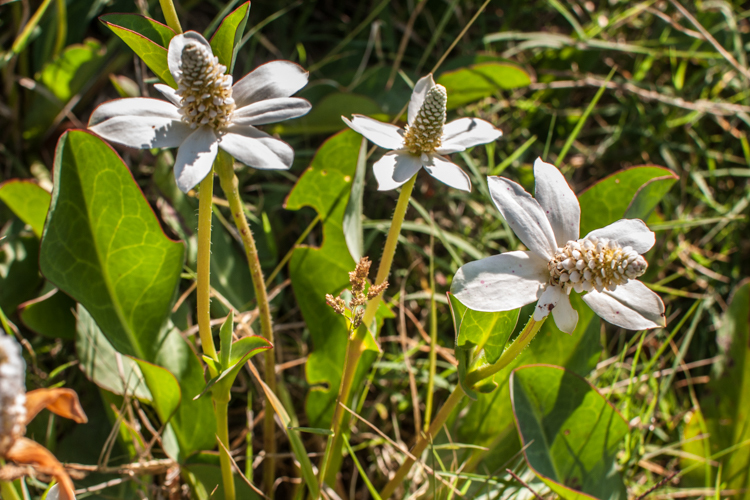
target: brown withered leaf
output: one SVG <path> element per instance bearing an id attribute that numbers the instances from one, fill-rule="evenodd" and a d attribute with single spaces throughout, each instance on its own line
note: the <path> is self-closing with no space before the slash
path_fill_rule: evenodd
<path id="1" fill-rule="evenodd" d="M 73 420 L 78 423 L 86 423 L 88 420 L 81 406 L 77 395 L 74 390 L 66 388 L 55 388 L 51 389 L 37 389 L 26 393 L 26 408 L 27 412 L 26 423 L 27 425 L 42 409 L 46 408 L 57 415 Z"/>
<path id="2" fill-rule="evenodd" d="M 35 471 L 54 477 L 57 481 L 59 485 L 59 500 L 75 500 L 74 486 L 72 481 L 60 463 L 52 453 L 41 445 L 27 438 L 21 438 L 17 440 L 6 454 L 6 459 L 20 465 L 29 465 L 33 467 Z"/>

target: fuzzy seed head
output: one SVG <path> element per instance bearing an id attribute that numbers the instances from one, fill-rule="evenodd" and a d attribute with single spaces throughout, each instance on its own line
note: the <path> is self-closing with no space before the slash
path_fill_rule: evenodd
<path id="1" fill-rule="evenodd" d="M 16 440 L 25 434 L 26 402 L 25 391 L 25 368 L 19 344 L 10 336 L 0 335 L 0 457 L 4 456 L 12 446 Z"/>
<path id="2" fill-rule="evenodd" d="M 441 146 L 441 139 L 446 118 L 447 94 L 445 87 L 438 84 L 429 90 L 421 107 L 412 125 L 407 127 L 404 139 L 405 148 L 413 154 L 431 153 L 437 148 Z"/>
<path id="3" fill-rule="evenodd" d="M 594 290 L 601 292 L 605 290 L 614 291 L 618 285 L 624 285 L 630 279 L 635 279 L 644 274 L 648 266 L 645 259 L 630 247 L 621 247 L 617 242 L 602 238 L 589 237 L 575 241 L 570 241 L 562 248 L 558 248 L 554 258 L 547 264 L 550 272 L 550 284 L 561 286 L 569 294 L 572 289 L 578 292 L 589 292 Z"/>
<path id="4" fill-rule="evenodd" d="M 204 45 L 197 43 L 188 43 L 183 50 L 181 61 L 182 76 L 178 83 L 177 94 L 182 98 L 180 111 L 183 120 L 193 128 L 205 125 L 220 131 L 230 124 L 235 105 L 232 95 L 232 75 L 225 75 L 226 67 L 218 63 L 218 58 L 212 55 Z"/>

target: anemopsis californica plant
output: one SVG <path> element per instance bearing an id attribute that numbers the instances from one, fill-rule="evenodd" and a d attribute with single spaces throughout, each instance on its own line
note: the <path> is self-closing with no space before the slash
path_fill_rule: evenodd
<path id="1" fill-rule="evenodd" d="M 378 190 L 383 191 L 395 189 L 404 184 L 422 168 L 435 178 L 452 187 L 466 191 L 471 191 L 471 184 L 468 176 L 460 167 L 447 159 L 443 155 L 459 152 L 474 146 L 491 142 L 502 136 L 502 132 L 486 121 L 475 118 L 461 118 L 446 124 L 447 93 L 445 87 L 435 84 L 431 74 L 420 79 L 415 85 L 408 108 L 408 124 L 405 129 L 361 115 L 354 115 L 351 120 L 342 117 L 348 126 L 382 148 L 391 150 L 372 166 L 378 183 Z"/>
<path id="2" fill-rule="evenodd" d="M 232 76 L 225 74 L 227 68 L 220 64 L 203 36 L 195 32 L 188 32 L 173 37 L 168 48 L 168 67 L 178 86 L 176 90 L 160 83 L 155 86 L 170 102 L 146 98 L 118 99 L 104 103 L 93 112 L 89 124 L 90 129 L 109 141 L 140 149 L 179 147 L 174 166 L 176 184 L 185 193 L 202 181 L 210 171 L 220 147 L 240 162 L 258 169 L 290 169 L 295 154 L 291 146 L 254 127 L 302 116 L 310 110 L 311 104 L 304 99 L 290 97 L 308 83 L 308 73 L 297 64 L 287 61 L 273 61 L 259 67 L 232 85 Z"/>
<path id="3" fill-rule="evenodd" d="M 579 239 L 580 207 L 577 198 L 558 169 L 538 158 L 534 166 L 536 185 L 534 198 L 518 184 L 502 177 L 488 177 L 489 188 L 493 201 L 511 228 L 529 251 L 512 251 L 482 259 L 465 265 L 459 269 L 453 280 L 452 291 L 456 298 L 471 309 L 490 312 L 512 310 L 536 301 L 534 320 L 539 321 L 552 312 L 556 325 L 564 332 L 572 333 L 578 321 L 578 313 L 572 308 L 568 295 L 574 290 L 579 293 L 586 292 L 582 297 L 595 313 L 608 322 L 627 329 L 639 330 L 665 326 L 664 307 L 660 297 L 635 278 L 646 272 L 647 264 L 642 255 L 654 245 L 655 237 L 642 220 L 624 218 Z"/>

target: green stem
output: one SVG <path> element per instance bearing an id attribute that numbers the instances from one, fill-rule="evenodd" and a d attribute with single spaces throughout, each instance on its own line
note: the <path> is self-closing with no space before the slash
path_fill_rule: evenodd
<path id="1" fill-rule="evenodd" d="M 341 427 L 344 411 L 340 403 L 347 404 L 360 358 L 365 349 L 364 342 L 369 333 L 368 329 L 374 319 L 381 300 L 381 294 L 370 300 L 367 304 L 361 325 L 348 339 L 344 370 L 336 402 L 331 429 L 333 433 L 328 440 L 319 476 L 321 487 L 324 481 L 332 460 L 341 445 Z M 377 273 L 375 284 L 380 285 L 385 281 L 389 275 L 399 236 L 416 178 L 416 173 L 402 188 L 397 203 Z"/>
<path id="2" fill-rule="evenodd" d="M 466 385 L 470 387 L 493 375 L 509 365 L 531 341 L 539 330 L 546 319 L 535 321 L 532 316 L 520 334 L 495 363 L 469 373 L 466 379 Z M 440 430 L 453 410 L 461 400 L 465 393 L 459 384 L 451 394 L 431 424 L 426 434 L 420 435 L 411 451 L 411 456 L 420 457 L 431 440 Z M 383 500 L 387 500 L 402 483 L 415 461 L 412 457 L 407 457 L 394 476 L 386 485 L 380 495 Z"/>
<path id="3" fill-rule="evenodd" d="M 436 372 L 437 350 L 437 310 L 435 296 L 434 263 L 434 235 L 430 236 L 430 260 L 429 265 L 431 294 L 430 307 L 430 344 L 428 384 L 426 394 L 424 430 L 427 431 L 430 425 L 433 406 L 434 381 Z"/>
<path id="4" fill-rule="evenodd" d="M 8 500 L 22 500 L 15 488 L 11 482 L 4 481 L 0 481 L 0 494 L 1 492 L 0 498 Z"/>
<path id="5" fill-rule="evenodd" d="M 255 241 L 244 213 L 242 201 L 239 193 L 238 180 L 234 173 L 232 156 L 220 150 L 217 160 L 216 167 L 221 186 L 227 199 L 236 226 L 239 231 L 245 250 L 252 279 L 260 318 L 261 333 L 272 345 L 274 341 L 269 302 Z M 264 490 L 268 496 L 272 496 L 272 491 L 275 478 L 275 461 L 276 449 L 274 412 L 271 405 L 267 401 L 264 419 L 264 449 L 266 456 L 264 460 Z M 272 348 L 265 351 L 265 382 L 273 393 L 276 394 L 275 352 Z"/>
<path id="6" fill-rule="evenodd" d="M 159 0 L 167 25 L 174 31 L 178 34 L 184 33 L 183 32 L 172 0 Z"/>
<path id="7" fill-rule="evenodd" d="M 235 500 L 235 488 L 233 476 L 231 459 L 229 455 L 228 422 L 228 406 L 231 394 L 227 393 L 226 395 L 215 396 L 213 400 L 214 406 L 214 410 L 217 423 L 217 437 L 223 446 L 219 445 L 221 471 L 224 490 L 224 500 Z"/>
<path id="8" fill-rule="evenodd" d="M 198 245 L 197 262 L 197 319 L 203 352 L 212 359 L 218 359 L 213 339 L 210 321 L 210 260 L 212 205 L 214 174 L 212 170 L 200 184 L 199 197 Z"/>

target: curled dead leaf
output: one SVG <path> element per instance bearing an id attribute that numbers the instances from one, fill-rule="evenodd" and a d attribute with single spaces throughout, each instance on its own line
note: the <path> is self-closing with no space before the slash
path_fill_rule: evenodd
<path id="1" fill-rule="evenodd" d="M 52 453 L 41 445 L 27 438 L 21 438 L 17 440 L 6 454 L 6 459 L 20 465 L 30 465 L 38 472 L 54 477 L 57 481 L 59 486 L 58 491 L 58 498 L 61 500 L 75 500 L 74 486 L 72 481 L 60 463 Z"/>
<path id="2" fill-rule="evenodd" d="M 86 423 L 88 420 L 80 404 L 77 393 L 74 390 L 66 388 L 55 388 L 51 389 L 37 389 L 26 393 L 26 411 L 27 409 L 26 424 L 28 424 L 42 409 L 46 408 L 57 415 L 73 420 L 78 423 Z"/>

